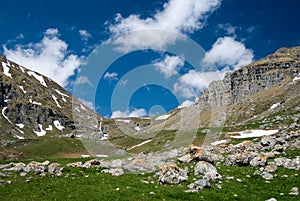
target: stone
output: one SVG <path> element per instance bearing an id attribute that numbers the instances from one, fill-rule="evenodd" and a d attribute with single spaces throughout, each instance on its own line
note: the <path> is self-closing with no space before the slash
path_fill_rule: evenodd
<path id="1" fill-rule="evenodd" d="M 299 191 L 298 187 L 293 187 L 290 191 L 289 195 L 290 193 L 290 195 L 294 195 L 298 196 L 299 195 Z"/>
<path id="2" fill-rule="evenodd" d="M 194 145 L 190 145 L 190 155 L 193 161 L 194 160 L 201 161 L 205 161 L 213 163 L 215 161 L 222 160 L 225 158 L 220 154 L 216 154 L 208 150 L 207 148 L 195 146 Z"/>
<path id="3" fill-rule="evenodd" d="M 273 173 L 277 171 L 277 167 L 275 163 L 274 162 L 270 162 L 272 163 L 268 163 L 270 164 L 265 167 L 265 171 L 270 172 L 268 173 Z"/>
<path id="4" fill-rule="evenodd" d="M 113 176 L 121 176 L 125 174 L 123 169 L 121 168 L 112 168 L 110 169 L 105 169 L 100 172 L 104 173 L 108 173 L 112 175 Z"/>
<path id="5" fill-rule="evenodd" d="M 48 167 L 48 173 L 52 174 L 56 174 L 57 176 L 61 176 L 62 173 L 64 169 L 63 167 L 59 167 L 61 166 L 57 163 L 51 163 Z"/>
<path id="6" fill-rule="evenodd" d="M 117 160 L 112 160 L 110 164 L 111 167 L 114 168 L 121 168 L 123 163 L 124 162 L 120 159 L 115 159 Z"/>
<path id="7" fill-rule="evenodd" d="M 159 178 L 158 180 L 160 184 L 178 184 L 184 182 L 186 182 L 188 179 L 188 175 L 189 171 L 186 169 L 184 170 L 180 168 L 175 164 L 165 164 L 160 168 L 160 172 L 156 173 Z"/>
<path id="8" fill-rule="evenodd" d="M 195 182 L 188 185 L 188 189 L 189 188 L 195 192 L 202 190 L 205 188 L 211 188 L 211 185 L 207 179 L 202 179 L 195 181 Z"/>
<path id="9" fill-rule="evenodd" d="M 259 154 L 255 153 L 257 152 L 252 152 L 247 151 L 243 152 L 229 155 L 227 157 L 225 160 L 225 165 L 230 166 L 242 166 L 249 165 L 250 161 Z"/>
<path id="10" fill-rule="evenodd" d="M 265 165 L 267 161 L 267 157 L 264 155 L 259 155 L 257 156 L 250 161 L 250 165 L 254 167 L 261 166 L 265 166 Z"/>
<path id="11" fill-rule="evenodd" d="M 79 162 L 69 163 L 65 166 L 69 167 L 81 167 L 83 163 L 80 161 Z"/>
<path id="12" fill-rule="evenodd" d="M 271 198 L 266 200 L 264 201 L 277 201 L 277 199 L 273 198 Z"/>
<path id="13" fill-rule="evenodd" d="M 178 157 L 178 161 L 182 163 L 189 163 L 193 160 L 192 159 L 190 154 L 187 154 L 183 156 L 179 158 Z"/>
<path id="14" fill-rule="evenodd" d="M 273 179 L 273 175 L 270 173 L 265 171 L 265 173 L 264 171 L 261 175 L 263 179 L 268 180 L 272 180 Z"/>
<path id="15" fill-rule="evenodd" d="M 203 175 L 203 178 L 208 180 L 208 181 L 212 180 L 214 181 L 218 180 L 222 180 L 222 176 L 218 173 L 216 167 L 209 163 L 204 161 L 199 161 L 194 168 L 194 172 L 195 176 Z"/>

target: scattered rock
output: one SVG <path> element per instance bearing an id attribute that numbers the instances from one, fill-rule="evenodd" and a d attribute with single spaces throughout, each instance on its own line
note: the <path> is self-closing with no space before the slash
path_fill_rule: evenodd
<path id="1" fill-rule="evenodd" d="M 105 169 L 100 172 L 104 173 L 108 173 L 112 175 L 113 176 L 121 176 L 125 174 L 123 169 L 119 168 L 112 168 L 110 169 Z"/>
<path id="2" fill-rule="evenodd" d="M 265 166 L 265 165 L 267 161 L 267 157 L 264 155 L 259 155 L 257 156 L 250 161 L 250 165 L 254 167 L 261 166 Z"/>
<path id="3" fill-rule="evenodd" d="M 207 179 L 202 179 L 195 181 L 195 182 L 188 185 L 188 189 L 189 188 L 191 189 L 185 192 L 197 192 L 204 189 L 205 188 L 211 188 L 211 185 Z"/>
<path id="4" fill-rule="evenodd" d="M 299 191 L 298 187 L 293 187 L 290 191 L 289 195 L 290 193 L 290 195 L 294 195 L 298 196 L 299 195 Z"/>

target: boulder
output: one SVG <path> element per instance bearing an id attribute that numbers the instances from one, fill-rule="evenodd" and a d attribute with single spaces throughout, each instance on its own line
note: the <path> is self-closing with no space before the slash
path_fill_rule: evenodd
<path id="1" fill-rule="evenodd" d="M 207 179 L 202 179 L 195 181 L 195 182 L 188 185 L 188 188 L 191 189 L 185 192 L 197 192 L 204 189 L 205 188 L 211 188 L 211 185 Z"/>
<path id="2" fill-rule="evenodd" d="M 194 172 L 195 176 L 203 175 L 203 178 L 208 180 L 208 181 L 212 180 L 214 181 L 218 180 L 222 180 L 222 176 L 218 173 L 216 167 L 209 163 L 204 161 L 199 161 L 194 168 Z"/>
<path id="3" fill-rule="evenodd" d="M 250 165 L 254 167 L 261 166 L 265 166 L 265 165 L 267 161 L 267 157 L 264 155 L 259 155 L 257 156 L 250 161 Z"/>
<path id="4" fill-rule="evenodd" d="M 178 184 L 184 182 L 186 182 L 188 179 L 188 175 L 189 171 L 186 169 L 184 170 L 180 168 L 175 164 L 170 165 L 166 164 L 164 164 L 161 168 L 157 175 L 159 178 L 158 180 L 160 184 Z"/>
<path id="5" fill-rule="evenodd" d="M 290 191 L 289 195 L 290 193 L 290 195 L 294 195 L 298 196 L 299 195 L 299 191 L 298 187 L 293 187 Z"/>

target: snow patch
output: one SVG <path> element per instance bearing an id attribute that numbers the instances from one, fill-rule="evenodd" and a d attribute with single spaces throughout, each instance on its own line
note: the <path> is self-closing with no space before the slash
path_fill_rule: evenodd
<path id="1" fill-rule="evenodd" d="M 130 120 L 120 119 L 116 119 L 117 123 L 118 122 L 130 123 L 131 121 Z"/>
<path id="2" fill-rule="evenodd" d="M 165 114 L 167 115 L 162 115 L 156 118 L 156 120 L 165 120 L 169 118 L 170 116 L 170 114 Z"/>
<path id="3" fill-rule="evenodd" d="M 36 135 L 40 137 L 41 136 L 42 136 L 46 135 L 46 131 L 44 130 L 43 129 L 41 124 L 38 124 L 38 126 L 40 130 L 41 131 L 37 131 L 33 130 L 33 131 Z"/>
<path id="4" fill-rule="evenodd" d="M 69 97 L 68 95 L 61 92 L 57 89 L 54 89 L 58 94 L 62 96 Z"/>
<path id="5" fill-rule="evenodd" d="M 10 68 L 6 65 L 9 65 L 3 62 L 2 63 L 3 69 L 3 73 L 7 76 L 11 78 L 12 78 L 11 73 L 9 73 Z"/>
<path id="6" fill-rule="evenodd" d="M 36 79 L 44 86 L 47 87 L 47 85 L 45 81 L 44 80 L 43 76 L 41 75 L 36 74 L 36 73 L 31 71 L 27 71 L 27 74 L 34 77 Z"/>
<path id="7" fill-rule="evenodd" d="M 260 137 L 272 135 L 278 133 L 278 130 L 246 130 L 248 131 L 235 132 L 239 134 L 239 136 L 230 136 L 231 138 L 240 139 L 247 138 Z M 233 134 L 232 132 L 231 134 Z"/>
<path id="8" fill-rule="evenodd" d="M 81 103 L 80 105 L 81 109 L 86 110 L 86 109 Z"/>
<path id="9" fill-rule="evenodd" d="M 51 131 L 52 131 L 53 127 L 52 125 L 49 125 L 48 128 L 47 128 L 44 130 Z"/>
<path id="10" fill-rule="evenodd" d="M 20 129 L 24 128 L 24 124 L 20 123 L 21 124 L 16 124 L 16 127 L 17 125 Z"/>
<path id="11" fill-rule="evenodd" d="M 126 149 L 128 150 L 131 150 L 135 148 L 143 145 L 152 141 L 152 139 L 148 140 L 147 140 L 139 144 L 135 145 L 130 148 Z"/>
<path id="12" fill-rule="evenodd" d="M 67 102 L 67 101 L 64 96 L 62 96 L 62 100 L 65 102 Z"/>
<path id="13" fill-rule="evenodd" d="M 61 107 L 58 101 L 57 100 L 57 96 L 56 98 L 53 94 L 52 97 L 52 98 L 55 102 L 58 107 L 61 108 Z"/>
<path id="14" fill-rule="evenodd" d="M 41 106 L 42 104 L 38 102 L 34 101 L 33 102 L 31 98 L 30 97 L 29 102 L 35 105 L 37 105 Z"/>
<path id="15" fill-rule="evenodd" d="M 141 128 L 138 126 L 137 125 L 134 129 L 138 131 L 141 131 Z"/>
<path id="16" fill-rule="evenodd" d="M 26 91 L 25 91 L 23 86 L 19 86 L 19 88 L 24 92 L 22 93 L 26 93 Z"/>
<path id="17" fill-rule="evenodd" d="M 216 141 L 210 144 L 213 146 L 217 146 L 215 145 L 223 144 L 229 142 L 226 140 L 218 140 L 220 141 Z"/>
<path id="18" fill-rule="evenodd" d="M 277 104 L 273 104 L 270 108 L 270 110 L 272 110 L 279 106 L 281 104 L 279 103 L 275 103 Z"/>
<path id="19" fill-rule="evenodd" d="M 19 67 L 24 74 L 25 72 L 25 71 L 24 67 L 20 66 Z"/>
<path id="20" fill-rule="evenodd" d="M 17 135 L 15 135 L 16 138 L 21 139 L 26 139 L 24 137 Z"/>
<path id="21" fill-rule="evenodd" d="M 300 77 L 295 77 L 294 79 L 293 77 L 293 82 L 295 82 L 299 80 L 300 80 Z"/>
<path id="22" fill-rule="evenodd" d="M 81 112 L 76 106 L 75 109 L 77 112 Z"/>
<path id="23" fill-rule="evenodd" d="M 12 123 L 9 119 L 5 114 L 5 109 L 6 111 L 7 107 L 3 107 L 2 112 L 3 117 L 10 123 L 12 124 Z M 5 102 L 7 102 L 6 100 Z"/>
<path id="24" fill-rule="evenodd" d="M 58 120 L 54 120 L 56 121 L 53 121 L 55 127 L 59 130 L 61 130 L 65 128 L 66 127 L 61 126 L 60 122 Z"/>

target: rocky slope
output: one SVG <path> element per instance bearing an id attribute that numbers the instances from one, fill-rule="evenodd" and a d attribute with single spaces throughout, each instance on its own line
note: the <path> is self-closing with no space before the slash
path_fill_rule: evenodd
<path id="1" fill-rule="evenodd" d="M 28 139 L 35 139 L 44 136 L 48 137 L 53 136 L 72 136 L 80 135 L 84 132 L 91 134 L 98 131 L 97 122 L 83 125 L 78 123 L 79 118 L 93 117 L 95 119 L 100 119 L 100 116 L 82 104 L 60 86 L 50 79 L 36 72 L 29 70 L 24 67 L 6 59 L 4 56 L 0 56 L 0 108 L 2 112 L 0 116 L 0 146 L 4 146 L 8 144 L 13 144 L 19 140 Z"/>

